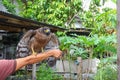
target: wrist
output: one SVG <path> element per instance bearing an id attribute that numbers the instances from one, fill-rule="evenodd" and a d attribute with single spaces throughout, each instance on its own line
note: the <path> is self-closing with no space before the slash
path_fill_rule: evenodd
<path id="1" fill-rule="evenodd" d="M 47 52 L 49 56 L 53 56 L 54 54 L 53 50 L 51 50 L 47 51 Z"/>

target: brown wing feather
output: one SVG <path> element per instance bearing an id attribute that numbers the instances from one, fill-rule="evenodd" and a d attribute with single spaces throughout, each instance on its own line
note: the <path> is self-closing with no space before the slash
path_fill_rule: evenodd
<path id="1" fill-rule="evenodd" d="M 30 51 L 28 45 L 31 39 L 36 33 L 34 30 L 30 30 L 28 31 L 24 34 L 22 38 L 19 42 L 16 49 L 17 53 L 16 57 L 25 57 L 29 55 Z"/>

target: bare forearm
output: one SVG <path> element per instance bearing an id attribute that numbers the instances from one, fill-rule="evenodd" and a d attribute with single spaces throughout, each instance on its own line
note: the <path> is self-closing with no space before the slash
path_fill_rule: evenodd
<path id="1" fill-rule="evenodd" d="M 41 53 L 36 55 L 31 55 L 27 57 L 23 58 L 16 59 L 17 65 L 16 66 L 16 70 L 17 70 L 26 65 L 36 63 L 41 61 L 53 55 L 52 52 L 48 51 L 48 52 Z"/>
<path id="2" fill-rule="evenodd" d="M 31 64 L 39 62 L 53 55 L 51 54 L 53 53 L 46 52 L 45 53 L 37 54 L 38 55 L 33 55 L 29 56 L 28 60 L 27 61 L 28 63 L 26 64 Z"/>

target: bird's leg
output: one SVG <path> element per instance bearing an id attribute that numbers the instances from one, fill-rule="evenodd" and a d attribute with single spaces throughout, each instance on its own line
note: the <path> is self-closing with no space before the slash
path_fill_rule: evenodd
<path id="1" fill-rule="evenodd" d="M 36 63 L 32 65 L 32 80 L 36 80 Z M 32 46 L 31 45 L 32 55 L 36 55 L 35 56 L 38 54 L 34 51 L 34 47 Z"/>
<path id="2" fill-rule="evenodd" d="M 44 52 L 43 46 L 41 49 L 41 52 Z"/>
<path id="3" fill-rule="evenodd" d="M 33 55 L 37 55 L 37 54 L 34 50 L 32 45 L 31 47 L 32 53 Z"/>

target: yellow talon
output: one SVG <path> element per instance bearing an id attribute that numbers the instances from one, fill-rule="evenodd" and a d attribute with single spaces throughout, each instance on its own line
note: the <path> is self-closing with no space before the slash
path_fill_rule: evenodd
<path id="1" fill-rule="evenodd" d="M 38 54 L 34 51 L 33 47 L 31 47 L 32 51 L 33 56 L 34 55 L 36 55 Z"/>
<path id="2" fill-rule="evenodd" d="M 33 47 L 31 47 L 32 53 L 32 55 L 36 55 L 38 54 L 34 51 Z M 43 46 L 41 49 L 41 52 L 44 52 Z"/>
<path id="3" fill-rule="evenodd" d="M 43 46 L 41 49 L 41 52 L 44 52 Z"/>

